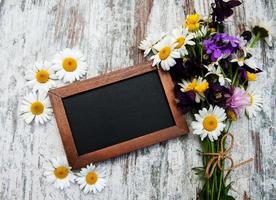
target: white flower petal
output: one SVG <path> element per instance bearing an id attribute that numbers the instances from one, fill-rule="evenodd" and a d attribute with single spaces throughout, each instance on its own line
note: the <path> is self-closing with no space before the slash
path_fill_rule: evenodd
<path id="1" fill-rule="evenodd" d="M 223 130 L 225 126 L 226 125 L 222 122 L 224 121 L 226 117 L 225 110 L 217 106 L 214 107 L 211 105 L 208 110 L 205 107 L 201 110 L 199 110 L 199 114 L 195 114 L 195 120 L 197 121 L 193 121 L 191 125 L 193 129 L 193 134 L 200 135 L 201 140 L 205 139 L 208 135 L 209 140 L 212 141 L 217 140 L 219 135 L 220 135 Z M 205 129 L 203 122 L 209 115 L 215 116 L 218 125 L 212 130 L 208 129 Z"/>
<path id="2" fill-rule="evenodd" d="M 104 168 L 97 166 L 96 168 L 91 162 L 91 164 L 86 166 L 86 167 L 81 169 L 79 174 L 78 175 L 77 179 L 76 177 L 76 182 L 80 185 L 80 189 L 86 194 L 91 192 L 96 193 L 102 191 L 105 185 L 105 176 L 106 172 Z M 95 184 L 91 185 L 86 182 L 86 177 L 89 172 L 94 172 L 96 173 L 98 178 Z"/>
<path id="3" fill-rule="evenodd" d="M 86 74 L 87 66 L 86 61 L 86 57 L 82 55 L 82 54 L 79 50 L 66 48 L 55 56 L 52 62 L 53 63 L 52 68 L 53 69 L 56 71 L 55 77 L 61 80 L 66 83 L 69 82 L 71 83 L 79 79 Z M 75 59 L 77 63 L 77 67 L 75 71 L 69 72 L 64 69 L 62 65 L 64 59 L 69 57 L 73 58 Z"/>

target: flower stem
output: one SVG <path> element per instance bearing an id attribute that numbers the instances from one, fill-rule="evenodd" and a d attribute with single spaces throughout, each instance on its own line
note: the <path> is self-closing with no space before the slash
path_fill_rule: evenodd
<path id="1" fill-rule="evenodd" d="M 222 181 L 224 174 L 222 170 L 220 173 L 219 189 L 217 199 L 218 200 L 220 200 L 220 196 L 222 187 Z M 223 166 L 222 166 L 223 168 L 225 167 Z"/>
<path id="2" fill-rule="evenodd" d="M 232 121 L 229 121 L 229 124 L 227 130 L 226 129 L 225 133 L 228 133 L 232 124 Z"/>
<path id="3" fill-rule="evenodd" d="M 260 33 L 258 32 L 257 34 L 252 41 L 252 42 L 249 47 L 252 48 L 254 48 L 256 44 L 260 39 Z"/>
<path id="4" fill-rule="evenodd" d="M 230 64 L 229 71 L 231 82 L 233 81 L 233 75 L 232 68 L 232 64 Z"/>
<path id="5" fill-rule="evenodd" d="M 222 188 L 222 184 L 224 176 L 224 172 L 225 171 L 221 170 L 220 175 L 219 185 L 219 189 L 218 193 L 217 200 L 220 200 L 220 197 Z M 230 120 L 227 128 L 225 132 L 226 133 L 228 133 L 232 124 L 232 120 L 231 122 Z M 223 143 L 223 147 L 222 148 L 226 147 L 225 146 L 226 141 L 224 139 Z M 222 160 L 222 169 L 224 169 L 224 163 Z M 221 150 L 222 149 L 218 150 L 221 151 Z"/>
<path id="6" fill-rule="evenodd" d="M 222 181 L 224 176 L 224 172 L 222 169 L 220 172 L 219 186 L 219 190 L 218 193 L 217 200 L 220 200 L 220 198 L 222 187 Z M 231 121 L 230 120 L 229 125 L 227 129 L 227 131 L 228 131 L 231 125 Z M 222 167 L 224 170 L 224 163 L 222 160 Z M 222 148 L 224 148 L 225 142 L 224 143 L 224 144 Z M 221 151 L 221 149 L 218 150 Z"/>
<path id="7" fill-rule="evenodd" d="M 212 189 L 210 192 L 210 184 L 211 180 L 210 182 L 211 179 L 207 179 L 207 190 L 208 192 L 207 199 L 210 200 L 210 197 L 212 197 Z M 208 141 L 208 151 L 206 152 L 210 152 L 211 148 L 212 150 L 211 144 L 212 146 L 212 142 Z M 209 161 L 206 162 L 207 164 L 208 162 Z M 207 159 L 209 160 L 209 158 Z"/>
<path id="8" fill-rule="evenodd" d="M 235 86 L 236 79 L 238 74 L 239 68 L 237 68 L 234 75 L 232 82 L 232 85 Z"/>
<path id="9" fill-rule="evenodd" d="M 211 200 L 215 199 L 214 198 L 214 190 L 216 178 L 216 169 L 214 172 L 214 176 L 212 178 L 212 187 Z M 212 153 L 216 153 L 215 152 L 214 142 L 211 142 L 211 147 Z"/>
<path id="10" fill-rule="evenodd" d="M 191 49 L 193 53 L 194 57 L 198 56 L 197 55 L 195 49 L 195 47 L 191 47 Z"/>

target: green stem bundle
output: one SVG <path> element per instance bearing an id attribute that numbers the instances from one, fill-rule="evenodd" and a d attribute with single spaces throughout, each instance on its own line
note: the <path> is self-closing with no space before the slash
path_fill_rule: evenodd
<path id="1" fill-rule="evenodd" d="M 218 168 L 215 169 L 214 172 L 210 178 L 206 178 L 205 171 L 209 161 L 214 157 L 210 156 L 203 156 L 203 163 L 204 165 L 202 169 L 202 173 L 198 173 L 196 174 L 200 175 L 204 183 L 203 187 L 199 195 L 200 199 L 201 200 L 217 200 L 232 199 L 232 197 L 228 194 L 231 183 L 227 185 L 224 172 L 225 171 Z M 224 139 L 223 143 L 223 147 L 220 147 L 222 137 L 226 134 L 227 134 L 231 126 L 231 122 L 229 122 L 227 127 L 217 141 L 212 142 L 208 140 L 204 141 L 202 144 L 202 153 L 218 153 L 222 150 L 221 148 L 225 149 L 226 142 Z M 222 169 L 224 169 L 224 161 L 221 161 L 221 163 Z"/>

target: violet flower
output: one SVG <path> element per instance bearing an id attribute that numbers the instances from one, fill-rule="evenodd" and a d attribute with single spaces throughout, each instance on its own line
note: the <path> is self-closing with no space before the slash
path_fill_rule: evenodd
<path id="1" fill-rule="evenodd" d="M 205 49 L 207 54 L 211 56 L 212 63 L 223 57 L 224 58 L 228 57 L 228 56 L 239 48 L 240 41 L 239 38 L 232 36 L 229 35 L 225 33 L 217 33 L 209 39 L 204 40 L 203 43 Z"/>
<path id="2" fill-rule="evenodd" d="M 200 76 L 202 67 L 201 66 L 197 61 L 195 58 L 188 58 L 188 60 L 184 62 L 183 59 L 176 59 L 176 65 L 170 69 L 170 74 L 172 78 L 175 82 L 179 82 L 183 79 L 190 79 L 193 77 Z"/>
<path id="3" fill-rule="evenodd" d="M 242 36 L 248 43 L 250 41 L 252 37 L 252 33 L 249 31 L 245 31 L 241 34 L 241 38 Z"/>
<path id="4" fill-rule="evenodd" d="M 226 108 L 226 103 L 227 99 L 229 99 L 232 95 L 232 91 L 229 89 L 223 86 L 222 86 L 218 83 L 214 83 L 213 85 L 212 83 L 206 91 L 205 94 L 208 101 L 208 102 L 214 106 L 216 105 L 220 107 Z"/>
<path id="5" fill-rule="evenodd" d="M 230 17 L 233 13 L 232 7 L 233 8 L 242 4 L 241 3 L 239 0 L 231 0 L 226 2 L 222 0 L 216 0 L 214 1 L 216 2 L 211 5 L 213 10 L 212 17 L 213 15 L 213 21 L 217 20 L 219 22 L 223 22 L 225 19 L 226 18 Z"/>
<path id="6" fill-rule="evenodd" d="M 175 94 L 177 101 L 177 106 L 178 110 L 179 110 L 184 114 L 185 114 L 191 111 L 196 105 L 195 99 L 196 95 L 193 91 L 184 92 L 180 91 L 180 86 L 177 85 L 175 88 Z"/>
<path id="7" fill-rule="evenodd" d="M 233 90 L 233 95 L 228 99 L 227 100 L 226 105 L 230 108 L 238 115 L 242 112 L 241 111 L 245 109 L 245 107 L 249 105 L 250 103 L 250 98 L 244 90 L 238 87 Z"/>

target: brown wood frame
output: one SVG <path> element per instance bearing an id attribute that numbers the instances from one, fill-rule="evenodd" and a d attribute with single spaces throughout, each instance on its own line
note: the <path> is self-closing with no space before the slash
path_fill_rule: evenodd
<path id="1" fill-rule="evenodd" d="M 163 87 L 175 122 L 175 126 L 164 129 L 148 134 L 111 146 L 92 152 L 79 156 L 76 148 L 70 127 L 63 104 L 62 98 L 68 97 L 83 92 L 127 79 L 133 77 L 157 70 L 158 69 L 152 67 L 150 63 L 145 63 L 147 64 L 137 65 L 100 76 L 81 81 L 62 87 L 50 90 L 49 95 L 61 137 L 65 150 L 69 164 L 73 169 L 77 169 L 83 167 L 88 164 L 108 159 L 148 146 L 188 133 L 187 123 L 181 113 L 177 109 L 174 97 L 173 89 L 174 85 L 169 73 L 158 70 L 158 73 Z"/>

